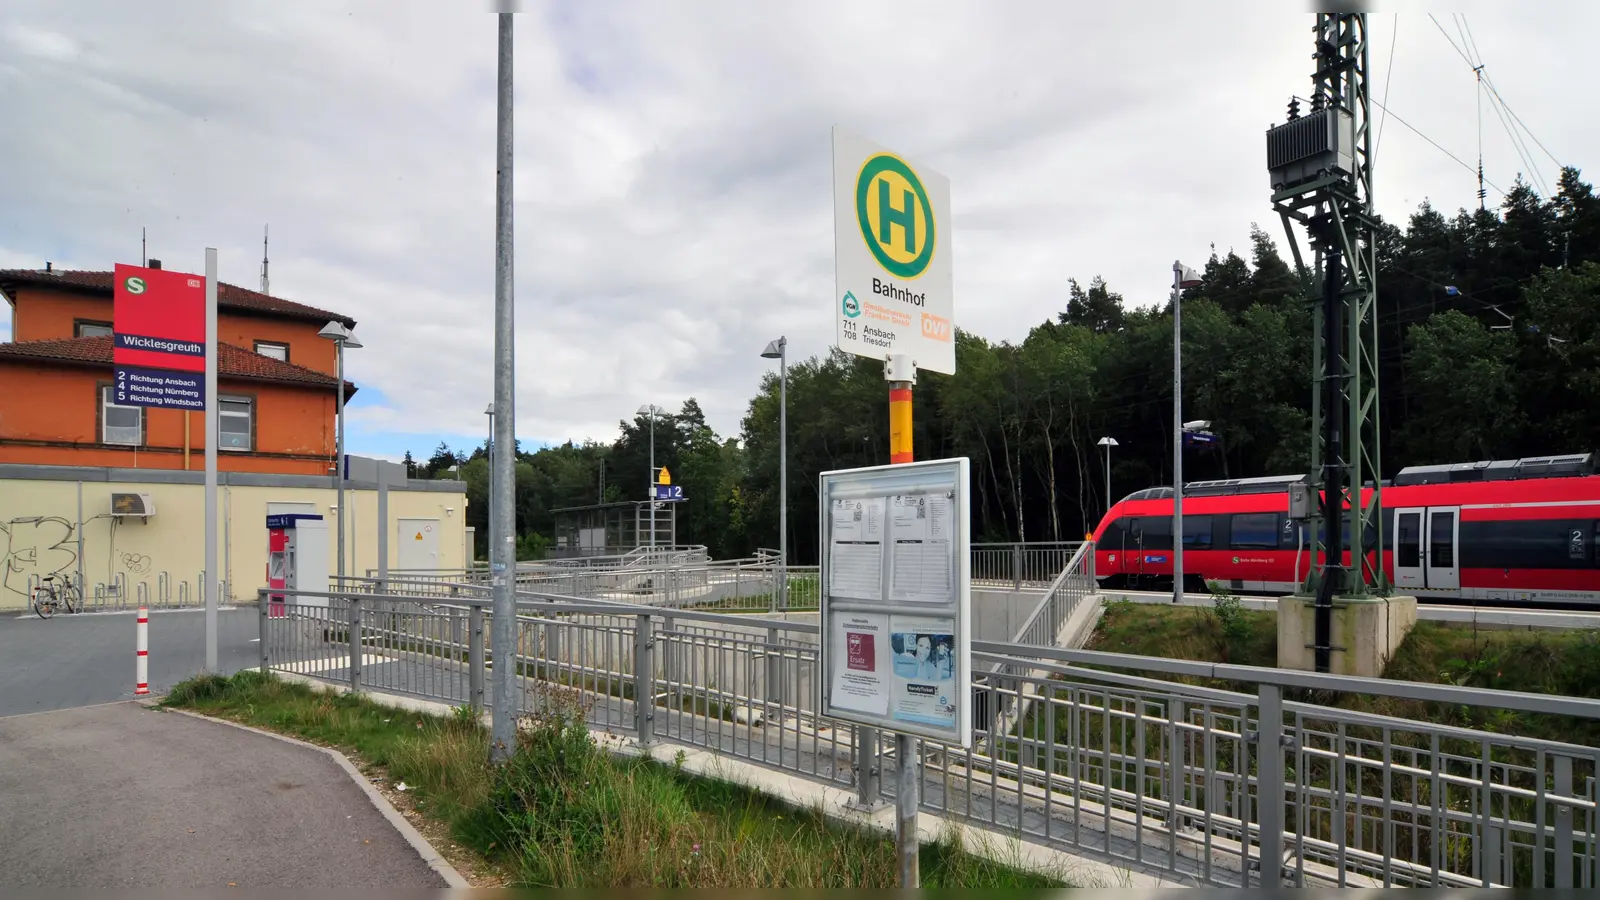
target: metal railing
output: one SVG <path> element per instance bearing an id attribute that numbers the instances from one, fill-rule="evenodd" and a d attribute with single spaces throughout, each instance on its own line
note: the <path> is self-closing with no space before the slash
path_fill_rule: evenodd
<path id="1" fill-rule="evenodd" d="M 975 583 L 990 585 L 1009 585 L 1016 591 L 1028 587 L 1037 588 L 1049 585 L 1076 554 L 1083 542 L 1010 542 L 1006 543 L 975 543 L 971 545 L 971 577 Z"/>
<path id="2" fill-rule="evenodd" d="M 1516 713 L 1600 720 L 1600 701 L 1151 658 L 1022 644 L 977 642 L 973 667 L 989 670 L 974 696 L 974 747 L 965 749 L 926 740 L 917 760 L 925 810 L 1012 833 L 1040 845 L 1101 857 L 1176 881 L 1217 885 L 1595 886 L 1600 848 L 1596 810 L 1597 748 L 1352 711 L 1297 698 L 1357 694 Z M 855 728 L 817 715 L 817 624 L 696 610 L 651 608 L 549 597 L 518 600 L 515 675 L 521 709 L 531 709 L 553 690 L 576 697 L 595 727 L 627 732 L 642 744 L 668 739 L 855 789 L 871 801 L 899 764 L 889 741 L 858 749 Z M 284 606 L 261 603 L 261 667 L 481 708 L 490 665 L 487 601 L 354 593 L 292 595 Z M 1163 680 L 1153 675 L 1246 686 L 1236 691 Z M 1061 603 L 1043 615 L 1062 620 Z"/>

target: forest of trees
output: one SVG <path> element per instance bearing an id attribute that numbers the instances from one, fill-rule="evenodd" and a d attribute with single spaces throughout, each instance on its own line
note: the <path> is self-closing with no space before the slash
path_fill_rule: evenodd
<path id="1" fill-rule="evenodd" d="M 1497 210 L 1463 210 L 1449 217 L 1424 203 L 1403 228 L 1384 222 L 1377 233 L 1383 475 L 1410 465 L 1589 451 L 1600 447 L 1600 201 L 1576 169 L 1566 169 L 1555 197 L 1543 199 L 1519 179 Z M 975 540 L 1071 540 L 1092 529 L 1106 506 L 1101 436 L 1114 436 L 1111 495 L 1171 482 L 1172 323 L 1170 306 L 1130 310 L 1113 288 L 1097 277 L 1086 286 L 1070 280 L 1058 308 L 1016 344 L 957 332 L 957 376 L 921 373 L 916 388 L 915 450 L 918 458 L 966 456 L 972 460 Z M 1186 456 L 1186 480 L 1300 473 L 1310 460 L 1311 326 L 1306 281 L 1286 264 L 1266 230 L 1255 227 L 1248 256 L 1212 253 L 1199 287 L 1184 293 L 1184 419 L 1209 419 L 1220 443 Z M 776 373 L 766 376 L 747 408 L 738 439 L 715 435 L 694 399 L 656 423 L 656 455 L 689 497 L 679 516 L 679 542 L 706 544 L 717 557 L 739 556 L 778 543 L 778 386 Z M 795 563 L 815 562 L 817 551 L 817 474 L 822 470 L 887 462 L 887 397 L 881 363 L 834 352 L 789 366 L 789 542 Z M 606 501 L 640 499 L 649 453 L 648 421 L 623 421 L 613 443 L 570 444 L 517 455 L 517 522 L 524 557 L 538 554 L 552 535 L 552 508 L 597 503 L 603 465 Z M 483 447 L 458 455 L 442 444 L 426 464 L 411 463 L 420 477 L 434 477 L 458 463 L 469 489 L 469 518 L 485 547 L 487 470 Z"/>

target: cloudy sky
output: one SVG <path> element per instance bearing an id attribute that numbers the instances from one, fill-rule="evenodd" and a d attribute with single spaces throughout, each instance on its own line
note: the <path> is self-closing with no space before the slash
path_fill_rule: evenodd
<path id="1" fill-rule="evenodd" d="M 1301 4 L 970 2 L 607 2 L 524 3 L 516 22 L 516 296 L 519 435 L 526 444 L 614 437 L 617 422 L 648 401 L 672 408 L 693 395 L 721 434 L 733 434 L 767 363 L 757 355 L 769 339 L 786 333 L 795 359 L 825 352 L 833 337 L 830 129 L 835 123 L 894 149 L 951 179 L 956 324 L 992 339 L 1016 339 L 1063 307 L 1067 279 L 1102 275 L 1134 305 L 1163 300 L 1174 257 L 1201 266 L 1211 247 L 1246 250 L 1252 221 L 1280 233 L 1269 207 L 1262 132 L 1309 83 L 1312 17 Z M 389 456 L 481 441 L 491 385 L 496 21 L 485 3 L 301 0 L 256 3 L 6 0 L 0 35 L 0 266 L 103 268 L 138 260 L 141 225 L 166 267 L 201 271 L 205 245 L 219 247 L 223 280 L 257 286 L 263 224 L 270 223 L 273 293 L 357 317 L 365 347 L 347 358 L 361 391 L 352 409 L 351 452 Z M 1600 27 L 1600 3 L 1467 4 L 1465 24 L 1499 93 L 1554 158 L 1583 167 L 1600 131 L 1572 77 Z M 1478 96 L 1471 69 L 1420 7 L 1396 5 L 1372 12 L 1375 95 L 1399 117 L 1468 163 L 1478 156 Z M 1475 203 L 1476 176 L 1392 118 L 1384 123 L 1376 170 L 1380 211 L 1401 218 L 1425 198 L 1448 210 Z M 1488 104 L 1482 108 L 1486 176 L 1502 189 L 1527 168 Z M 1553 186 L 1556 164 L 1530 141 L 1536 172 Z M 1468 35 L 1446 13 L 1437 18 L 1459 45 Z"/>

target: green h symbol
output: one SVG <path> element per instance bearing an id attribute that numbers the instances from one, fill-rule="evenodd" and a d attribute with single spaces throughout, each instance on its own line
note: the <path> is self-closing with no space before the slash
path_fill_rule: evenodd
<path id="1" fill-rule="evenodd" d="M 914 192 L 908 189 L 902 191 L 904 207 L 898 210 L 892 206 L 890 200 L 890 189 L 887 179 L 881 177 L 877 180 L 878 196 L 878 241 L 887 247 L 890 243 L 890 230 L 893 225 L 898 224 L 902 228 L 905 252 L 914 254 L 916 250 L 916 202 Z"/>

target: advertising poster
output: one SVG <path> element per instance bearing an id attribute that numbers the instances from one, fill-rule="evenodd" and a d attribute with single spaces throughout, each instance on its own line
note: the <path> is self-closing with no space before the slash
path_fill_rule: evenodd
<path id="1" fill-rule="evenodd" d="M 893 655 L 892 702 L 891 715 L 893 719 L 949 728 L 956 726 L 958 676 L 954 620 L 949 618 L 891 616 L 890 646 Z"/>
<path id="2" fill-rule="evenodd" d="M 880 716 L 888 715 L 890 695 L 888 616 L 852 613 L 840 615 L 834 619 L 834 658 L 844 663 L 834 667 L 831 691 L 834 706 Z"/>
<path id="3" fill-rule="evenodd" d="M 891 599 L 896 602 L 948 604 L 953 601 L 952 569 L 953 525 L 953 492 L 898 495 L 890 498 L 892 557 Z"/>
<path id="4" fill-rule="evenodd" d="M 834 500 L 831 505 L 831 531 L 828 593 L 834 597 L 875 601 L 881 594 L 884 530 L 884 497 Z"/>

